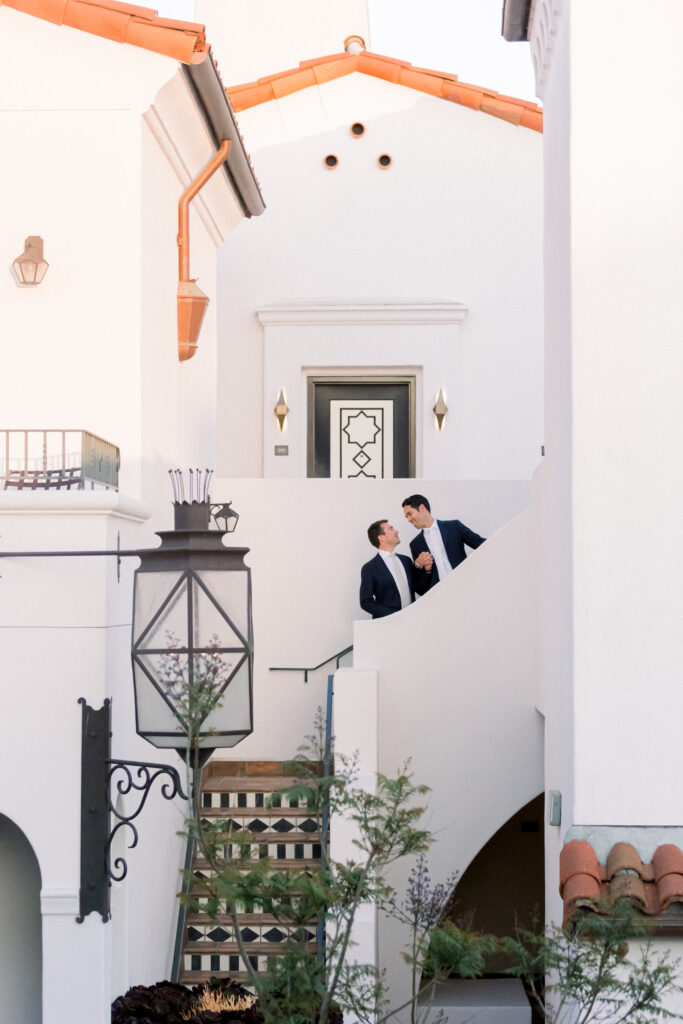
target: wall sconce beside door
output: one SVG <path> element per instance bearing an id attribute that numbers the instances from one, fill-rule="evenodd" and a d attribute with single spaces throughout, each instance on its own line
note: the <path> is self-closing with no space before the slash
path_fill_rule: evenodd
<path id="1" fill-rule="evenodd" d="M 283 389 L 281 389 L 278 396 L 274 411 L 278 423 L 279 429 L 282 432 L 285 426 L 286 420 L 289 410 L 284 397 Z"/>
<path id="2" fill-rule="evenodd" d="M 435 416 L 438 429 L 440 431 L 442 430 L 446 415 L 448 411 L 442 388 L 440 389 L 433 410 Z"/>
<path id="3" fill-rule="evenodd" d="M 25 248 L 23 253 L 14 260 L 12 265 L 19 283 L 23 285 L 37 285 L 41 283 L 49 266 L 43 255 L 43 239 L 39 236 L 28 236 L 25 240 Z"/>

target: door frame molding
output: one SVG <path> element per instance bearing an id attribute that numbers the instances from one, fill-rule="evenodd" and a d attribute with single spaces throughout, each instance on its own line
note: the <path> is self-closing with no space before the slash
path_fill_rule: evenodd
<path id="1" fill-rule="evenodd" d="M 363 373 L 350 375 L 335 373 L 327 374 L 316 373 L 306 376 L 307 403 L 306 458 L 306 468 L 307 478 L 313 478 L 315 463 L 314 441 L 315 437 L 315 388 L 317 384 L 353 383 L 361 385 L 365 383 L 374 384 L 384 384 L 407 383 L 409 387 L 408 413 L 409 417 L 409 478 L 415 478 L 416 452 L 416 375 L 367 374 Z"/>

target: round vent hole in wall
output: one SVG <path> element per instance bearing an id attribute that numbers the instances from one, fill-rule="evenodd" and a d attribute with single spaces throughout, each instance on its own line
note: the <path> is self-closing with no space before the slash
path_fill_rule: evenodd
<path id="1" fill-rule="evenodd" d="M 357 138 L 363 136 L 366 130 L 364 125 L 360 122 L 354 122 L 351 126 L 350 130 L 352 135 Z"/>
<path id="2" fill-rule="evenodd" d="M 327 169 L 333 169 L 337 167 L 339 163 L 338 157 L 333 154 L 328 154 L 324 159 L 324 164 Z"/>
<path id="3" fill-rule="evenodd" d="M 378 157 L 378 164 L 381 168 L 385 169 L 392 165 L 392 159 L 390 155 L 385 153 Z"/>

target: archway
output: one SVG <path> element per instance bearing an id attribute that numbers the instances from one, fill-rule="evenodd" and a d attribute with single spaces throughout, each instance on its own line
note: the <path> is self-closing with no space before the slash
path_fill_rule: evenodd
<path id="1" fill-rule="evenodd" d="M 2 1001 L 2 1017 L 13 1024 L 39 1024 L 42 1020 L 42 925 L 40 899 L 41 883 L 40 869 L 33 849 L 22 831 L 8 818 L 0 813 L 0 946 L 2 953 L 0 960 L 0 997 Z"/>
<path id="2" fill-rule="evenodd" d="M 544 795 L 540 794 L 508 819 L 482 848 L 466 869 L 456 886 L 445 916 L 449 919 L 466 923 L 477 931 L 492 933 L 500 937 L 514 933 L 516 928 L 529 929 L 535 926 L 542 927 L 544 920 Z M 497 965 L 492 961 L 486 973 L 495 973 Z"/>

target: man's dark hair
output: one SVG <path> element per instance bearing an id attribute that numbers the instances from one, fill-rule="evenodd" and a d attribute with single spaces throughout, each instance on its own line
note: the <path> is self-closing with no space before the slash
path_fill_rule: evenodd
<path id="1" fill-rule="evenodd" d="M 423 495 L 419 494 L 413 494 L 402 501 L 402 507 L 410 506 L 416 510 L 419 510 L 420 505 L 424 505 L 427 511 L 431 512 L 429 500 Z"/>
<path id="2" fill-rule="evenodd" d="M 367 531 L 369 540 L 373 547 L 379 548 L 379 536 L 384 534 L 383 526 L 389 521 L 385 519 L 383 519 L 372 523 Z"/>

